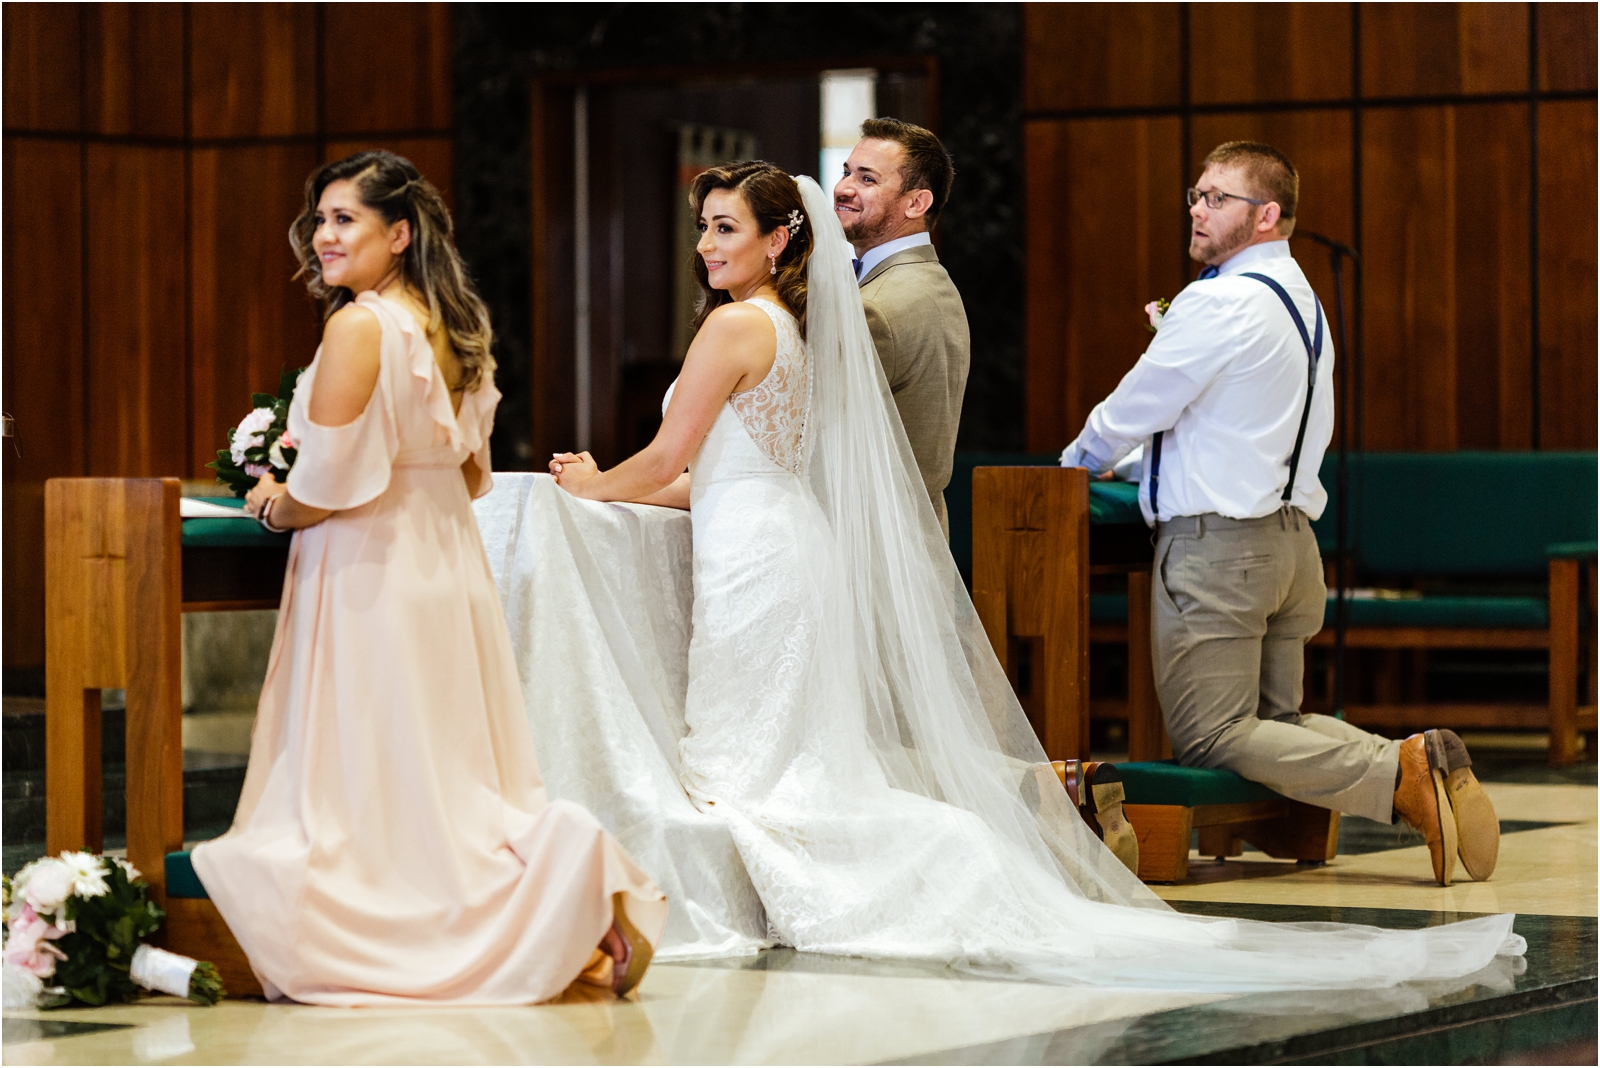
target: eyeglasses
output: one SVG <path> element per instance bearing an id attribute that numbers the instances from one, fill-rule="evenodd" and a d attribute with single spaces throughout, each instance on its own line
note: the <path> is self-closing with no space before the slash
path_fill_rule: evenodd
<path id="1" fill-rule="evenodd" d="M 1214 190 L 1204 191 L 1192 187 L 1187 189 L 1185 195 L 1188 206 L 1192 207 L 1203 198 L 1209 208 L 1216 210 L 1222 208 L 1227 199 L 1237 199 L 1253 205 L 1263 205 L 1269 202 L 1238 195 L 1226 193 Z"/>

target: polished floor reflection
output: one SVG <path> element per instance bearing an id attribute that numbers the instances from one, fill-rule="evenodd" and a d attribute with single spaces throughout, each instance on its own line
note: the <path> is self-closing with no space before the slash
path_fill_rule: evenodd
<path id="1" fill-rule="evenodd" d="M 1353 1063 L 1538 1063 L 1553 1055 L 1594 1058 L 1597 876 L 1595 786 L 1530 777 L 1486 784 L 1505 828 L 1499 867 L 1492 882 L 1438 888 L 1429 881 L 1425 846 L 1377 825 L 1360 829 L 1334 864 L 1308 870 L 1250 853 L 1224 862 L 1194 856 L 1188 883 L 1157 890 L 1182 911 L 1286 921 L 1331 920 L 1404 928 L 1447 922 L 1475 913 L 1512 910 L 1530 946 L 1525 962 L 1501 961 L 1460 983 L 1410 985 L 1381 991 L 1220 997 L 1161 991 L 1076 989 L 980 980 L 935 967 L 771 951 L 754 958 L 655 967 L 631 1002 L 579 987 L 560 1003 L 524 1009 L 341 1010 L 234 1000 L 208 1010 L 165 997 L 134 1006 L 5 1016 L 3 1061 L 9 1064 L 385 1063 L 744 1064 L 803 1063 L 1254 1063 L 1306 1061 Z"/>

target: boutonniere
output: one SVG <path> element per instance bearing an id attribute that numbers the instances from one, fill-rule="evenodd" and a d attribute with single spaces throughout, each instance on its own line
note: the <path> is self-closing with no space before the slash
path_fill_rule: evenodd
<path id="1" fill-rule="evenodd" d="M 1145 306 L 1145 311 L 1148 317 L 1148 328 L 1152 334 L 1157 332 L 1164 317 L 1170 307 L 1170 301 L 1164 298 L 1158 298 Z"/>

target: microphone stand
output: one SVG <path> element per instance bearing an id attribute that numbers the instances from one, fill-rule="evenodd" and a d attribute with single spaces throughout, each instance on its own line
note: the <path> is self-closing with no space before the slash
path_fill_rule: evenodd
<path id="1" fill-rule="evenodd" d="M 1343 720 L 1346 706 L 1346 643 L 1348 608 L 1349 483 L 1348 460 L 1349 446 L 1348 369 L 1351 353 L 1346 344 L 1345 319 L 1342 280 L 1342 267 L 1345 257 L 1359 263 L 1360 256 L 1354 249 L 1321 234 L 1297 229 L 1293 236 L 1306 238 L 1328 248 L 1334 281 L 1339 355 L 1337 366 L 1338 424 L 1337 468 L 1335 498 L 1336 516 L 1336 546 L 1335 661 L 1333 703 L 1335 716 Z"/>

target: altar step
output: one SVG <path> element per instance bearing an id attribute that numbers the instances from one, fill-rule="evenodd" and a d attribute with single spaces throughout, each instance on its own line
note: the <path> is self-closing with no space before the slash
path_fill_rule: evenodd
<path id="1" fill-rule="evenodd" d="M 46 772 L 43 712 L 8 712 L 4 716 L 3 757 L 3 861 L 0 865 L 8 875 L 44 852 L 46 820 Z M 184 754 L 184 839 L 201 840 L 222 834 L 231 822 L 242 789 L 246 760 L 242 755 L 187 749 Z M 102 731 L 103 801 L 102 819 L 106 849 L 123 846 L 126 821 L 123 710 L 110 708 L 103 713 Z"/>

